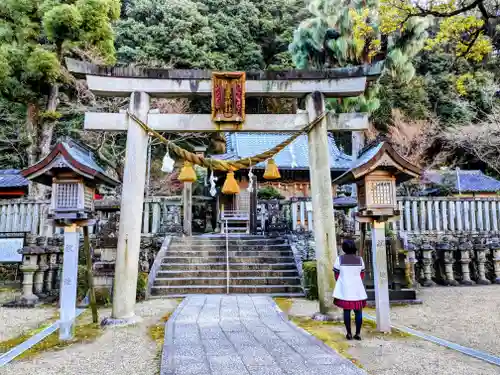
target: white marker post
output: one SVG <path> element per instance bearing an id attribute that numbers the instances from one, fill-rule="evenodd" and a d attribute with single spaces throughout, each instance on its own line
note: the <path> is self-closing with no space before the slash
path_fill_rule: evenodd
<path id="1" fill-rule="evenodd" d="M 64 242 L 63 265 L 61 284 L 60 309 L 60 340 L 71 340 L 74 335 L 74 322 L 76 314 L 76 301 L 77 285 L 78 263 L 79 239 L 79 233 L 76 224 L 64 227 Z"/>
<path id="2" fill-rule="evenodd" d="M 377 330 L 381 332 L 391 332 L 390 311 L 388 279 L 386 250 L 385 227 L 385 223 L 373 220 L 372 225 L 372 249 L 373 269 L 375 289 L 376 315 Z"/>

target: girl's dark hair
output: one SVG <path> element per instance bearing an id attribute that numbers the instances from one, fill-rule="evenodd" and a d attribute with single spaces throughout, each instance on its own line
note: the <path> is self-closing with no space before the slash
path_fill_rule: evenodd
<path id="1" fill-rule="evenodd" d="M 355 243 L 353 240 L 344 240 L 342 244 L 342 249 L 345 254 L 356 254 L 357 250 Z"/>

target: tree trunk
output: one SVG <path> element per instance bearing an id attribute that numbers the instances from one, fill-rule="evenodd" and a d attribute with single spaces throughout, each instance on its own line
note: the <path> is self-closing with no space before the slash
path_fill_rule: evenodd
<path id="1" fill-rule="evenodd" d="M 38 115 L 39 109 L 36 103 L 28 103 L 27 108 L 25 128 L 26 135 L 29 144 L 26 149 L 27 155 L 28 166 L 34 165 L 37 161 L 37 139 Z"/>
<path id="2" fill-rule="evenodd" d="M 39 154 L 40 158 L 42 158 L 49 154 L 51 150 L 52 140 L 55 127 L 57 120 L 53 118 L 48 119 L 42 123 L 41 132 L 39 142 Z M 59 85 L 55 83 L 51 88 L 47 105 L 46 111 L 50 113 L 55 113 L 57 108 L 58 103 Z"/>
<path id="3" fill-rule="evenodd" d="M 51 117 L 46 119 L 41 122 L 36 122 L 36 125 L 34 133 L 36 138 L 34 139 L 32 143 L 34 150 L 34 162 L 29 164 L 31 165 L 37 162 L 49 154 L 51 150 L 52 141 L 54 130 L 58 119 Z M 58 103 L 59 85 L 55 84 L 51 88 L 46 108 L 46 113 L 55 114 Z M 30 185 L 30 196 L 43 199 L 45 196 L 48 189 L 45 185 L 34 183 Z"/>

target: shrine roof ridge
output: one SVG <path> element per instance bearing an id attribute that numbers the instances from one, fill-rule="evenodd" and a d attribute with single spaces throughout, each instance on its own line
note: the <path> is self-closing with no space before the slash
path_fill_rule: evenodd
<path id="1" fill-rule="evenodd" d="M 179 80 L 210 80 L 215 70 L 197 69 L 172 69 L 150 68 L 135 66 L 106 66 L 94 64 L 70 58 L 65 58 L 68 69 L 76 76 L 83 77 L 87 75 L 129 78 L 145 78 Z M 383 68 L 384 60 L 373 64 L 316 70 L 254 70 L 246 72 L 246 80 L 321 80 L 336 79 L 356 77 L 367 77 L 368 80 L 375 79 L 381 74 Z"/>

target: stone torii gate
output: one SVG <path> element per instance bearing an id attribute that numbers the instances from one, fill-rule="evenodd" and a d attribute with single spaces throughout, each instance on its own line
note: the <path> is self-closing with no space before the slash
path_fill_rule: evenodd
<path id="1" fill-rule="evenodd" d="M 381 71 L 381 64 L 319 71 L 259 71 L 246 73 L 245 93 L 247 97 L 286 97 L 305 98 L 305 112 L 294 114 L 248 114 L 242 128 L 222 124 L 217 127 L 213 124 L 210 114 L 162 114 L 150 112 L 150 97 L 173 98 L 200 96 L 210 96 L 212 92 L 212 72 L 204 70 L 179 70 L 102 67 L 67 58 L 67 66 L 74 75 L 86 78 L 89 89 L 96 95 L 112 97 L 130 97 L 129 111 L 154 130 L 165 132 L 206 132 L 229 131 L 264 132 L 297 132 L 325 111 L 325 97 L 334 98 L 358 96 L 365 91 L 367 80 L 377 79 Z M 135 322 L 134 311 L 140 247 L 141 223 L 145 183 L 148 134 L 125 113 L 85 113 L 85 130 L 127 131 L 126 154 L 121 201 L 121 216 L 119 229 L 113 301 L 112 317 L 107 321 L 111 324 L 126 324 Z M 361 131 L 368 128 L 368 118 L 366 114 L 328 114 L 309 132 L 308 137 L 314 231 L 318 269 L 318 285 L 321 314 L 328 314 L 332 308 L 332 294 L 334 285 L 333 262 L 337 255 L 327 130 Z"/>

